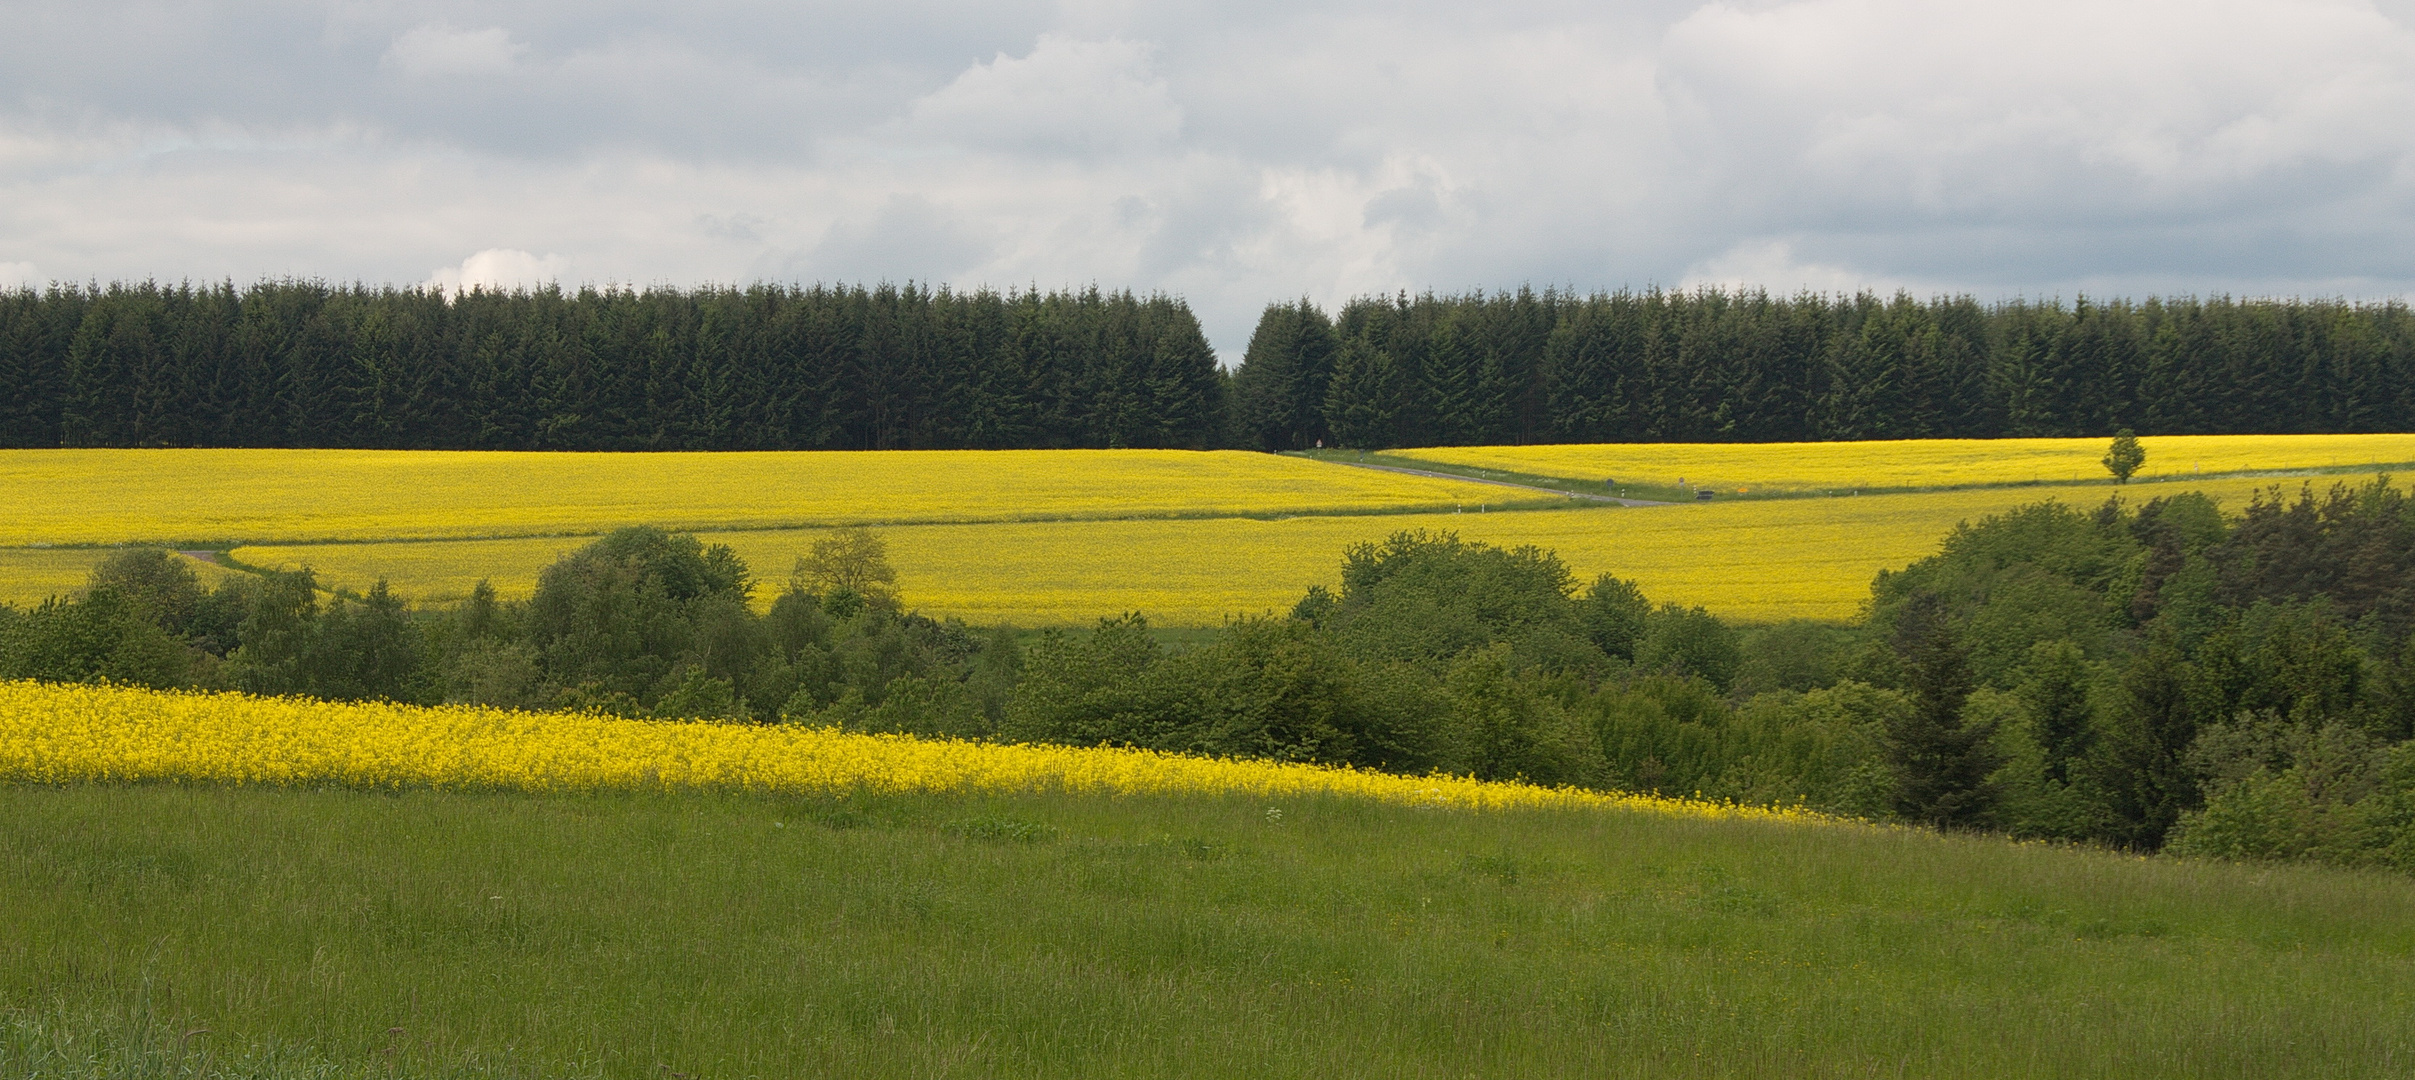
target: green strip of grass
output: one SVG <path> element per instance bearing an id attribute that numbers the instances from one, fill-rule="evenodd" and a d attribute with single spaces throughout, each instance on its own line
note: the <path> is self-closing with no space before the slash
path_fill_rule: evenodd
<path id="1" fill-rule="evenodd" d="M 1226 799 L 898 798 L 816 802 L 732 795 L 558 797 L 104 786 L 0 787 L 0 1075 L 196 1075 L 1584 1077 L 2353 1076 L 2405 1073 L 2415 1050 L 2415 880 L 2335 871 L 2192 864 L 1875 828 L 1712 822 L 1623 813 L 1463 814 L 1334 801 L 1276 804 Z"/>
<path id="2" fill-rule="evenodd" d="M 1282 451 L 1286 455 L 1337 463 L 1366 465 L 1413 470 L 1458 477 L 1594 496 L 1605 496 L 1655 501 L 1690 501 L 1694 499 L 1694 490 L 1639 484 L 1608 486 L 1597 480 L 1545 475 L 1427 460 L 1393 452 L 1318 449 L 1298 451 Z"/>

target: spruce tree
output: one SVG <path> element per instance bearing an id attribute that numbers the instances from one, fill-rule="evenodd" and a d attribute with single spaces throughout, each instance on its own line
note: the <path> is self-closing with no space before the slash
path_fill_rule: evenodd
<path id="1" fill-rule="evenodd" d="M 1234 378 L 1234 419 L 1246 446 L 1273 451 L 1309 448 L 1331 436 L 1322 412 L 1334 361 L 1336 343 L 1329 319 L 1305 298 L 1295 303 L 1271 304 L 1265 309 Z"/>
<path id="2" fill-rule="evenodd" d="M 2182 812 L 2197 807 L 2200 792 L 2183 756 L 2200 731 L 2199 671 L 2167 636 L 2159 634 L 2125 668 L 2116 705 L 2111 711 L 2104 749 L 2096 762 L 2114 820 L 2114 840 L 2141 850 L 2158 849 Z"/>
<path id="3" fill-rule="evenodd" d="M 242 288 L 137 284 L 0 291 L 0 446 L 161 445 L 623 450 L 1253 445 L 1274 450 L 1330 440 L 1339 341 L 1356 339 L 1387 356 L 1397 385 L 1382 405 L 1391 444 L 2013 436 L 2101 437 L 2123 420 L 2154 434 L 2382 431 L 2415 410 L 2414 313 L 2404 304 L 2246 300 L 1978 304 L 1974 299 L 1724 293 L 1394 295 L 1350 300 L 1330 319 L 1306 301 L 1270 305 L 1229 399 L 1194 318 L 1180 300 L 1121 292 L 963 293 L 920 285 L 440 292 L 285 281 Z M 2121 481 L 2141 468 L 2132 433 L 2105 465 Z"/>
<path id="4" fill-rule="evenodd" d="M 1356 337 L 1344 343 L 1338 351 L 1326 402 L 1325 417 L 1339 445 L 1359 449 L 1381 449 L 1395 444 L 1401 375 L 1389 354 Z"/>
<path id="5" fill-rule="evenodd" d="M 1287 421 L 1292 403 L 1289 398 L 1292 382 L 1289 344 L 1295 313 L 1288 304 L 1270 304 L 1263 312 L 1234 377 L 1234 422 L 1245 447 L 1271 451 L 1291 449 Z"/>
<path id="6" fill-rule="evenodd" d="M 1889 720 L 1884 733 L 1885 754 L 1895 780 L 1894 809 L 1904 818 L 1942 828 L 1978 827 L 1989 823 L 1998 792 L 1989 778 L 2000 762 L 1992 743 L 1992 725 L 1970 722 L 1962 715 L 1973 685 L 1967 652 L 1948 622 L 1941 599 L 1926 593 L 1914 597 L 1899 617 L 1895 639 L 1913 699 L 1911 710 Z"/>
<path id="7" fill-rule="evenodd" d="M 1305 448 L 1330 439 L 1331 431 L 1324 419 L 1323 405 L 1331 379 L 1338 343 L 1329 318 L 1304 297 L 1296 303 L 1290 328 L 1287 402 L 1285 416 L 1293 446 Z"/>

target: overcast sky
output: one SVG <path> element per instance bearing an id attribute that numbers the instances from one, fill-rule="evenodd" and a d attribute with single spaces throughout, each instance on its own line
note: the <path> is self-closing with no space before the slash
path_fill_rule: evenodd
<path id="1" fill-rule="evenodd" d="M 1396 291 L 1749 283 L 1774 289 L 1968 291 L 1984 298 L 2177 292 L 2402 297 L 2415 290 L 2415 0 L 1850 0 L 1487 4 L 1232 0 L 1213 3 L 857 2 L 148 2 L 7 0 L 0 22 L 0 284 L 117 279 L 652 284 L 906 280 L 1003 287 L 1101 284 L 1186 296 L 1230 363 L 1268 300 Z"/>

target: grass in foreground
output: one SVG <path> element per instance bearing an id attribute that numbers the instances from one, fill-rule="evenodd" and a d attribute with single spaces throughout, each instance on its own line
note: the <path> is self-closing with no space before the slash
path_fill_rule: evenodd
<path id="1" fill-rule="evenodd" d="M 1584 810 L 1450 811 L 1338 798 L 869 795 L 813 799 L 730 793 L 539 795 L 100 785 L 0 786 L 0 1075 L 1379 1077 L 2362 1076 L 2404 1074 L 2415 1045 L 2415 881 L 2362 873 L 2181 863 L 1890 830 Z"/>
<path id="2" fill-rule="evenodd" d="M 922 611 L 982 624 L 1087 624 L 1102 614 L 1137 610 L 1168 626 L 1217 626 L 1229 615 L 1288 611 L 1310 584 L 1337 585 L 1340 552 L 1351 543 L 1379 540 L 1400 529 L 1454 530 L 1470 540 L 1553 549 L 1583 579 L 1605 571 L 1635 581 L 1654 599 L 1704 606 L 1726 617 L 1760 621 L 1848 618 L 1858 612 L 1875 574 L 1932 554 L 1956 524 L 2056 496 L 2087 510 L 2114 493 L 2135 501 L 2200 490 L 2236 509 L 2256 491 L 2280 482 L 2292 495 L 2302 480 L 2234 479 L 2070 488 L 2002 488 L 1822 499 L 1730 502 L 1630 509 L 1597 506 L 1557 510 L 1346 517 L 920 525 L 882 528 L 908 602 Z M 263 567 L 314 567 L 326 581 L 362 591 L 383 576 L 405 595 L 432 601 L 458 600 L 484 577 L 508 596 L 527 596 L 543 566 L 587 541 L 583 537 L 526 540 L 245 547 L 233 556 Z M 710 533 L 704 539 L 733 546 L 760 574 L 778 580 L 821 533 L 802 530 Z"/>
<path id="3" fill-rule="evenodd" d="M 2415 1055 L 2415 881 L 2392 875 L 2150 860 L 1674 801 L 1115 751 L 982 746 L 818 732 L 6 683 L 0 696 L 0 1076 L 1785 1076 L 2348 1076 L 2402 1072 Z"/>

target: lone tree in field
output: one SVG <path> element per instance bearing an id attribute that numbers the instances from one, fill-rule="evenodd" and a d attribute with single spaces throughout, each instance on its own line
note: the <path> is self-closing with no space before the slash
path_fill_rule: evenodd
<path id="1" fill-rule="evenodd" d="M 843 597 L 859 599 L 865 606 L 892 611 L 897 607 L 896 574 L 886 558 L 886 541 L 862 527 L 834 530 L 828 537 L 816 541 L 808 554 L 797 561 L 791 585 L 799 590 L 829 599 Z"/>
<path id="2" fill-rule="evenodd" d="M 2113 475 L 2118 484 L 2124 484 L 2145 461 L 2146 455 L 2132 429 L 2124 428 L 2119 430 L 2113 440 L 2108 454 L 2103 460 L 2103 464 Z"/>

